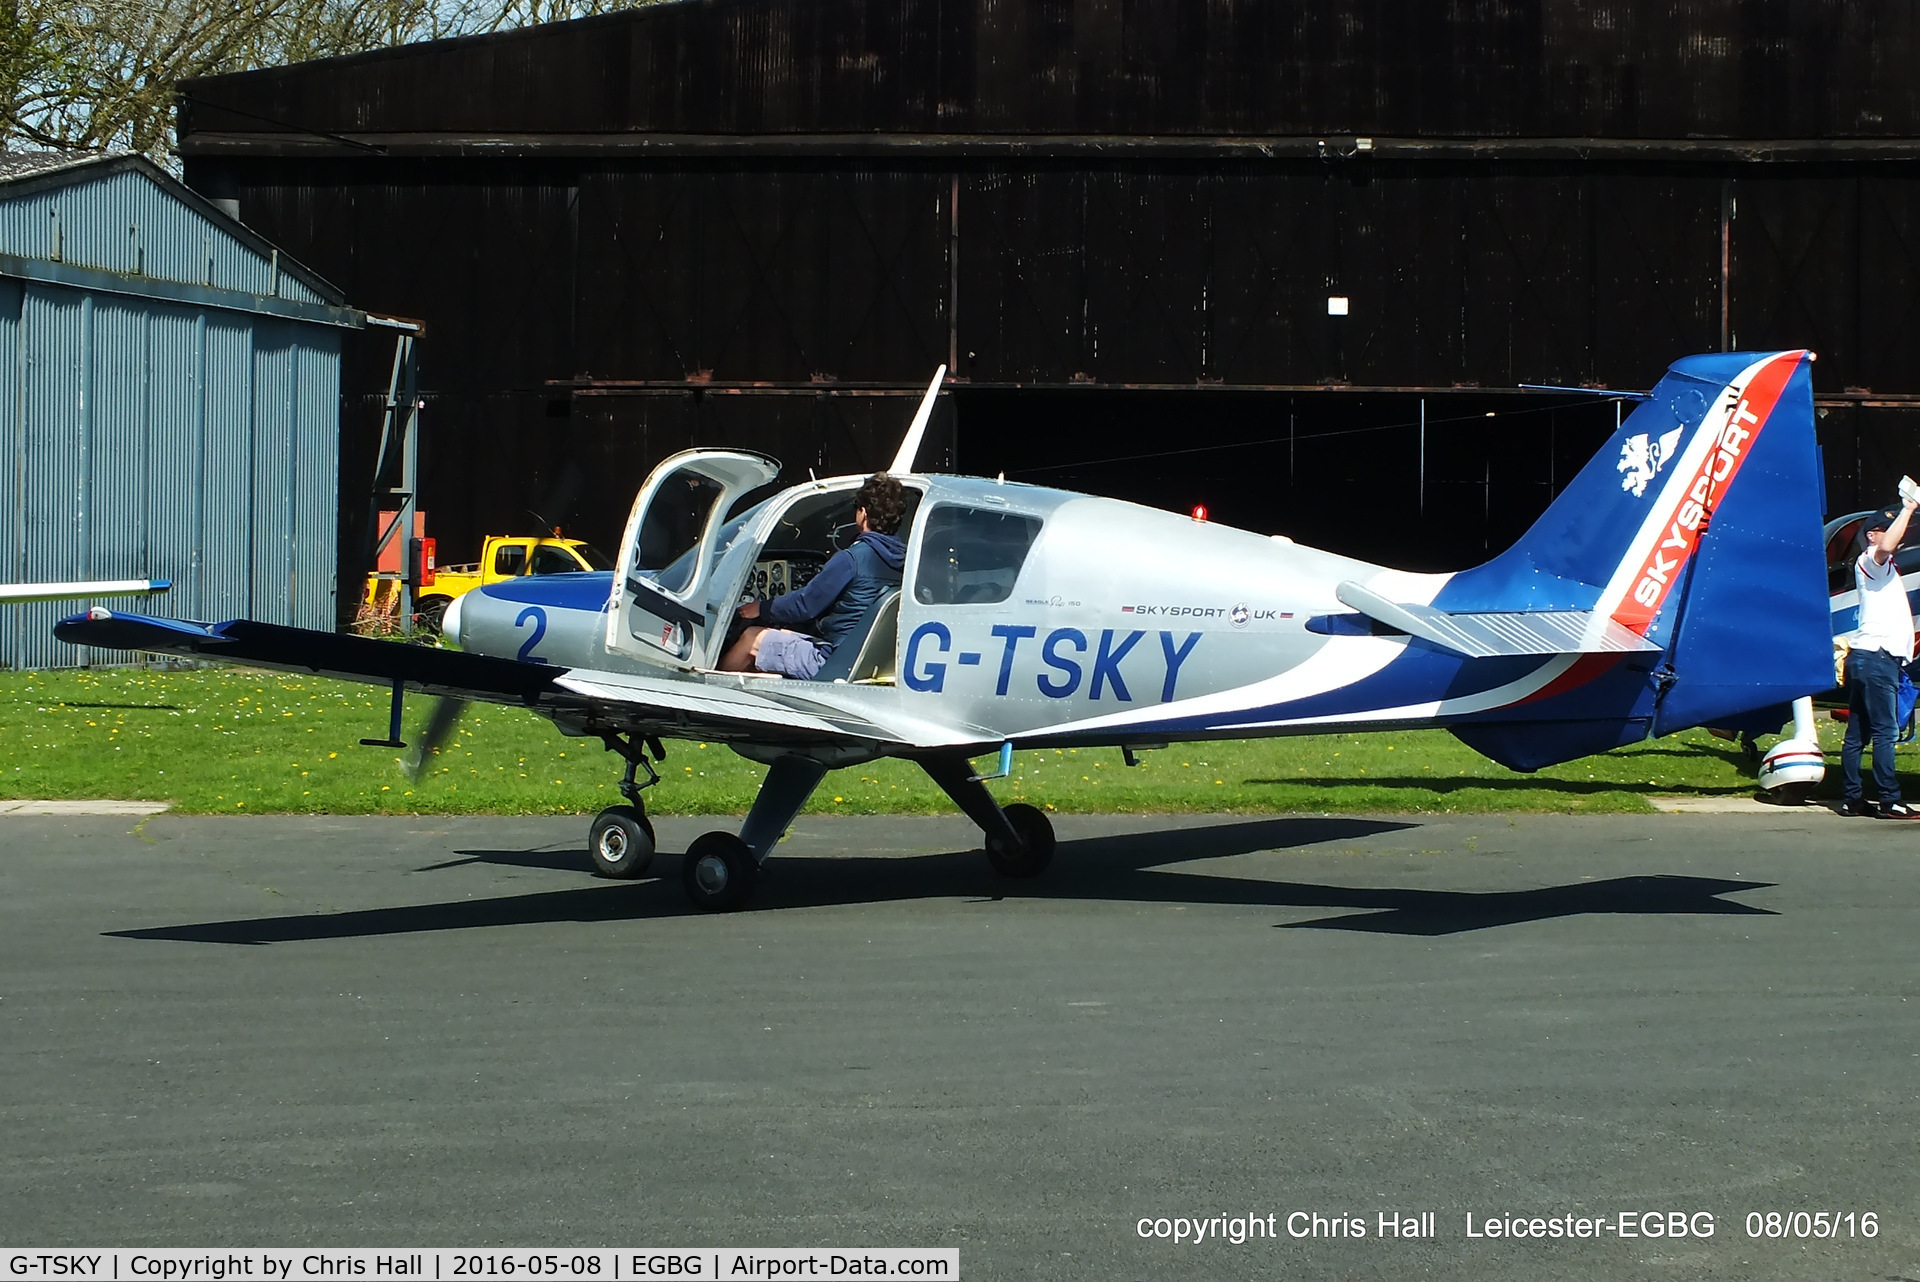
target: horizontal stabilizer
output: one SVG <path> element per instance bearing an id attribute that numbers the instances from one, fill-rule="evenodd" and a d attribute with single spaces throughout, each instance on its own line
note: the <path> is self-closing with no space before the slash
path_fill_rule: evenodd
<path id="1" fill-rule="evenodd" d="M 1335 589 L 1340 602 L 1383 624 L 1469 658 L 1657 651 L 1660 647 L 1608 618 L 1597 618 L 1592 610 L 1565 610 L 1518 612 L 1448 612 L 1428 606 L 1392 602 L 1356 581 L 1342 581 Z"/>

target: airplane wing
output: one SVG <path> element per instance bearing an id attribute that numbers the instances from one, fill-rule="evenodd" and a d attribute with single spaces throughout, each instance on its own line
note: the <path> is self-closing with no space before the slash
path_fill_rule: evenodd
<path id="1" fill-rule="evenodd" d="M 242 620 L 203 624 L 120 613 L 99 607 L 56 624 L 55 634 L 61 641 L 103 648 L 186 655 L 222 662 L 300 672 L 385 685 L 400 683 L 411 691 L 478 701 L 525 705 L 572 726 L 655 736 L 787 744 L 829 744 L 872 748 L 931 747 L 999 741 L 992 732 L 976 727 L 934 726 L 856 706 L 865 701 L 845 687 L 730 676 L 646 675 L 577 669 Z"/>
<path id="2" fill-rule="evenodd" d="M 170 591 L 170 579 L 137 579 L 132 580 L 88 581 L 52 583 L 0 584 L 0 604 L 25 603 L 117 596 L 162 594 Z"/>
<path id="3" fill-rule="evenodd" d="M 148 617 L 98 607 L 55 624 L 54 634 L 61 641 L 93 647 L 196 656 L 220 662 L 304 672 L 363 682 L 404 682 L 408 688 L 432 694 L 495 702 L 534 702 L 554 689 L 553 679 L 562 669 L 491 657 L 244 620 L 207 624 Z"/>
<path id="4" fill-rule="evenodd" d="M 1339 582 L 1335 594 L 1342 603 L 1383 624 L 1469 658 L 1657 651 L 1660 647 L 1610 619 L 1586 610 L 1518 612 L 1446 612 L 1429 606 L 1393 602 L 1355 581 Z"/>

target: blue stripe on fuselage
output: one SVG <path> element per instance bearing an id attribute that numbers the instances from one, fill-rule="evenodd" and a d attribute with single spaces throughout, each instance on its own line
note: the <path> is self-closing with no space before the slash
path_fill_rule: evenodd
<path id="1" fill-rule="evenodd" d="M 611 571 L 598 571 L 529 576 L 492 583 L 476 590 L 482 595 L 503 601 L 591 613 L 603 612 L 611 599 L 613 576 Z"/>
<path id="2" fill-rule="evenodd" d="M 1428 703 L 1482 693 L 1516 681 L 1552 661 L 1553 656 L 1518 656 L 1470 660 L 1414 639 L 1404 653 L 1383 668 L 1351 684 L 1292 701 L 1232 712 L 1171 717 L 1139 725 L 1137 729 L 1175 732 L 1213 730 L 1277 720 L 1362 715 L 1379 709 Z"/>

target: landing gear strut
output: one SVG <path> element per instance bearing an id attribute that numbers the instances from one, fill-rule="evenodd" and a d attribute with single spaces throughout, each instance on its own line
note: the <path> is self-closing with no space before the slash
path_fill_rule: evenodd
<path id="1" fill-rule="evenodd" d="M 821 759 L 792 753 L 774 758 L 739 835 L 718 831 L 703 834 L 690 845 L 682 864 L 682 885 L 692 905 L 704 911 L 731 911 L 743 906 L 753 892 L 765 862 L 829 767 Z"/>
<path id="2" fill-rule="evenodd" d="M 1022 802 L 1001 808 L 971 769 L 970 759 L 959 755 L 941 754 L 920 758 L 920 763 L 934 781 L 983 830 L 987 860 L 996 872 L 1008 877 L 1029 878 L 1039 876 L 1050 864 L 1056 844 L 1050 821 L 1040 809 Z"/>
<path id="3" fill-rule="evenodd" d="M 1007 877 L 1036 877 L 1049 866 L 1055 847 L 1055 840 L 1050 822 L 1040 809 L 1024 803 L 1015 803 L 1004 808 L 1005 817 L 1020 839 L 1017 845 L 1009 845 L 990 836 L 986 843 L 986 854 L 989 863 L 996 872 Z"/>
<path id="4" fill-rule="evenodd" d="M 650 746 L 655 759 L 664 759 L 665 754 L 657 739 L 643 741 L 634 736 L 603 735 L 607 749 L 621 754 L 627 763 L 619 790 L 630 804 L 606 808 L 596 817 L 590 830 L 588 849 L 593 872 L 600 876 L 615 879 L 632 879 L 642 876 L 651 864 L 655 851 L 655 833 L 645 811 L 642 791 L 660 781 L 646 753 Z M 638 770 L 644 770 L 648 778 L 643 784 L 635 779 Z"/>

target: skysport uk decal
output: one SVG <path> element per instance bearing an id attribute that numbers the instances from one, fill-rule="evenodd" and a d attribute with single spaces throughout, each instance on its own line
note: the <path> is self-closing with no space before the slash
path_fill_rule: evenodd
<path id="1" fill-rule="evenodd" d="M 1146 617 L 1175 618 L 1201 620 L 1217 619 L 1229 621 L 1234 628 L 1244 628 L 1248 623 L 1290 618 L 1293 614 L 1269 609 L 1254 609 L 1243 603 L 1228 607 L 1208 607 L 1184 605 L 1124 605 L 1120 607 L 1121 613 Z"/>
<path id="2" fill-rule="evenodd" d="M 1611 613 L 1615 622 L 1644 636 L 1698 545 L 1700 534 L 1750 452 L 1752 440 L 1762 429 L 1800 360 L 1801 352 L 1790 352 L 1769 360 L 1753 371 L 1747 383 L 1724 391 L 1715 419 L 1700 439 L 1704 447 L 1684 489 L 1669 483 L 1663 496 L 1667 510 L 1656 510 L 1659 524 L 1648 523 L 1629 554 L 1638 565 L 1630 590 Z"/>

